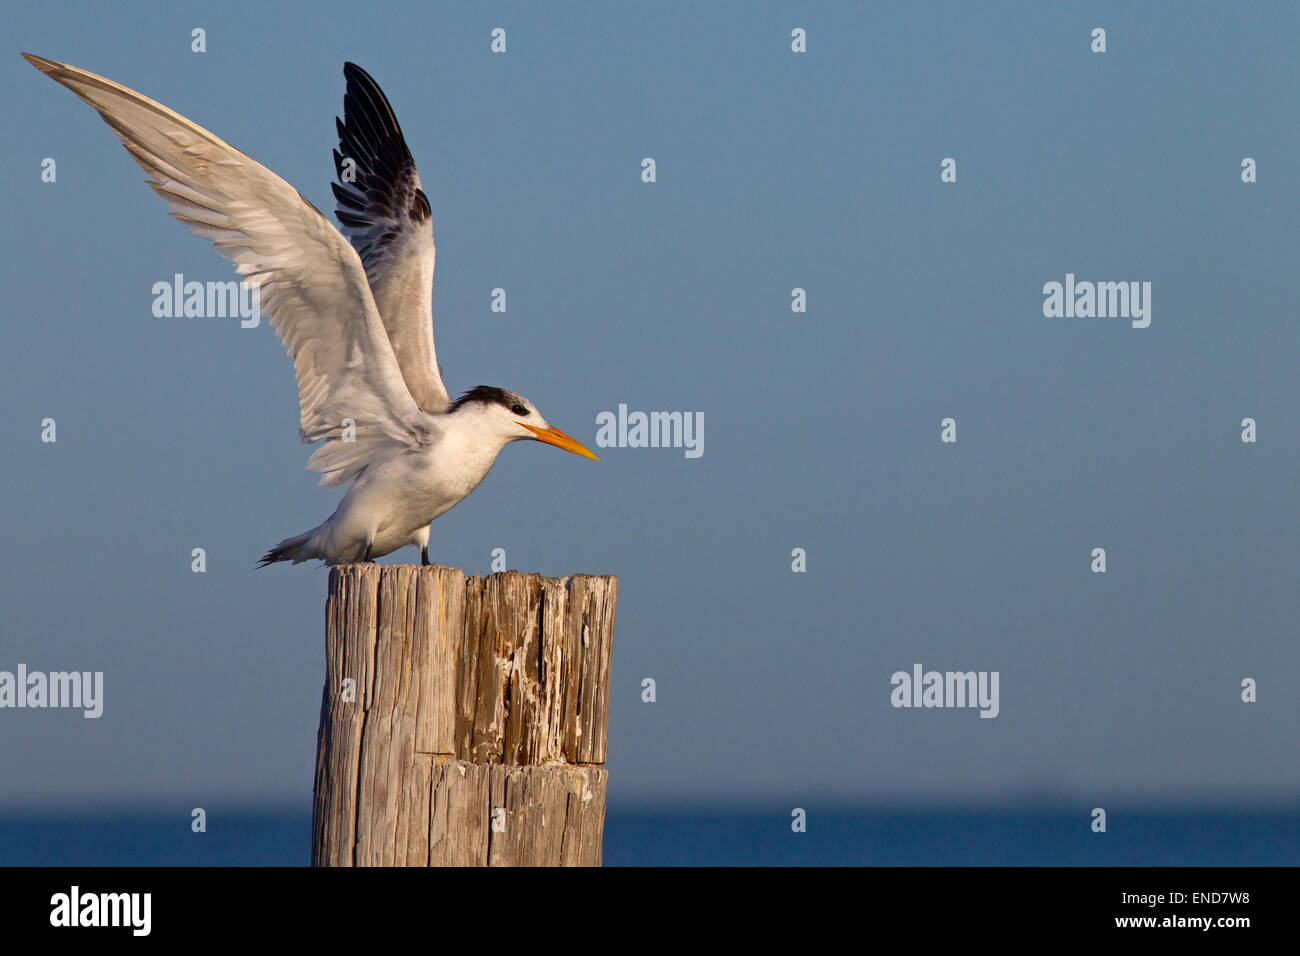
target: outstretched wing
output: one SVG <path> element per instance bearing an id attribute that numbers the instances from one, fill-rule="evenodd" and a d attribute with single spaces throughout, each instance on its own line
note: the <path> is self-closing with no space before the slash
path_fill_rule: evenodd
<path id="1" fill-rule="evenodd" d="M 429 202 L 420 185 L 417 169 L 396 118 L 382 90 L 364 70 L 350 62 L 345 64 L 346 89 L 343 119 L 336 120 L 340 146 L 333 154 L 338 182 L 331 184 L 337 203 L 336 216 L 360 256 L 372 292 L 407 387 L 417 404 L 428 413 L 443 411 L 451 403 L 436 360 L 432 316 L 432 286 L 436 255 Z"/>
<path id="2" fill-rule="evenodd" d="M 120 138 L 131 157 L 152 177 L 147 183 L 168 203 L 170 214 L 213 245 L 259 293 L 261 307 L 294 363 L 300 403 L 300 435 L 304 442 L 328 439 L 311 457 L 307 467 L 323 473 L 320 483 L 331 486 L 355 480 L 378 445 L 397 443 L 414 446 L 428 441 L 437 423 L 418 409 L 405 385 L 356 253 L 321 213 L 280 177 L 186 118 L 119 84 L 75 67 L 24 53 L 24 59 L 92 106 Z"/>

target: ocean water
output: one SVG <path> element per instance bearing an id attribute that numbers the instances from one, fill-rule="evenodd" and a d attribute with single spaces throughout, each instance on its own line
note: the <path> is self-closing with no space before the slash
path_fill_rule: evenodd
<path id="1" fill-rule="evenodd" d="M 956 809 L 808 808 L 807 832 L 792 833 L 789 808 L 695 809 L 624 808 L 612 805 L 606 814 L 604 865 L 761 865 L 852 865 L 1289 866 L 1300 864 L 1300 807 L 1111 811 L 1106 834 L 1091 833 L 1088 809 L 1064 810 L 1056 808 Z M 191 833 L 188 808 L 171 812 L 65 815 L 7 815 L 0 818 L 0 865 L 307 866 L 310 856 L 310 810 L 210 812 L 206 834 Z"/>

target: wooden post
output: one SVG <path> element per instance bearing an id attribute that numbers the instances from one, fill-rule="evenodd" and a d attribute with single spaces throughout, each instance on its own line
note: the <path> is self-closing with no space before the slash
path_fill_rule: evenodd
<path id="1" fill-rule="evenodd" d="M 617 582 L 614 576 L 576 575 L 561 579 L 507 572 L 482 578 L 441 566 L 355 564 L 331 568 L 326 614 L 326 676 L 319 733 L 313 820 L 312 865 L 600 865 L 605 802 L 609 683 Z"/>

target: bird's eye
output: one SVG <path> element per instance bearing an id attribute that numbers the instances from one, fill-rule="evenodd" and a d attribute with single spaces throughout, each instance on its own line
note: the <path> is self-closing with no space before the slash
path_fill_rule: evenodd
<path id="1" fill-rule="evenodd" d="M 512 413 L 525 417 L 529 414 L 528 410 L 520 404 L 516 404 L 511 407 Z"/>

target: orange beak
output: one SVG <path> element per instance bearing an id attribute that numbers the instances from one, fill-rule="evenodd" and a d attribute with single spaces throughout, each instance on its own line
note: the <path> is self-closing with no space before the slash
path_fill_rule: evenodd
<path id="1" fill-rule="evenodd" d="M 575 439 L 563 432 L 553 427 L 541 428 L 522 422 L 518 423 L 535 434 L 537 440 L 554 446 L 579 456 L 598 461 L 598 457 Z"/>

